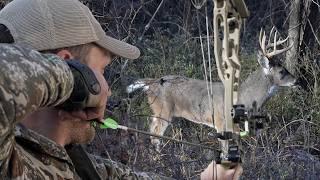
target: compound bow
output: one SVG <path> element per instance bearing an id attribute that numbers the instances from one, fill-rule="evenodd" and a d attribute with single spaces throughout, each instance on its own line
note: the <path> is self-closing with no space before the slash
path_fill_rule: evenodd
<path id="1" fill-rule="evenodd" d="M 239 130 L 235 130 L 235 124 L 240 122 L 235 121 L 235 117 L 246 114 L 243 106 L 236 106 L 238 98 L 239 81 L 241 65 L 239 59 L 239 47 L 240 31 L 243 18 L 247 18 L 249 16 L 249 12 L 243 0 L 214 0 L 214 17 L 213 21 L 214 25 L 214 53 L 219 77 L 223 83 L 225 89 L 224 96 L 224 128 L 222 132 L 219 132 L 219 137 L 221 144 L 221 151 L 216 158 L 217 163 L 221 163 L 240 162 L 239 142 L 240 134 Z M 249 132 L 248 126 L 245 126 L 245 132 Z"/>

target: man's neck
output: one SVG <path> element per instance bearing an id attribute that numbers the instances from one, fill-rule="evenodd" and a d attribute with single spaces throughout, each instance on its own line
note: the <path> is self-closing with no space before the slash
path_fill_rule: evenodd
<path id="1" fill-rule="evenodd" d="M 55 142 L 59 145 L 64 147 L 65 145 L 69 143 L 68 128 L 63 124 L 63 122 L 59 116 L 57 110 L 48 108 L 49 109 L 44 109 L 40 111 L 37 111 L 29 115 L 20 122 L 26 127 L 46 137 Z"/>

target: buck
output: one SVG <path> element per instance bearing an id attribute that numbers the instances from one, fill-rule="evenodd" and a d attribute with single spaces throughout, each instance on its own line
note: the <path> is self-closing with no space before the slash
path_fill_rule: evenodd
<path id="1" fill-rule="evenodd" d="M 148 102 L 153 112 L 153 118 L 150 127 L 150 132 L 159 135 L 163 135 L 166 129 L 173 119 L 173 117 L 182 117 L 195 123 L 202 124 L 215 128 L 219 132 L 223 130 L 224 120 L 224 87 L 222 82 L 212 82 L 212 106 L 209 100 L 206 81 L 188 78 L 181 76 L 169 75 L 156 79 L 139 79 L 127 87 L 127 92 L 131 93 L 139 88 L 146 92 L 148 98 Z M 296 85 L 297 80 L 286 68 L 282 66 L 277 56 L 289 50 L 292 46 L 284 46 L 288 38 L 282 40 L 277 38 L 277 32 L 272 27 L 267 44 L 265 32 L 260 31 L 259 42 L 260 47 L 257 58 L 260 66 L 257 70 L 250 74 L 240 86 L 239 93 L 238 104 L 243 104 L 247 108 L 251 108 L 254 103 L 258 109 L 265 104 L 267 100 L 278 92 L 279 87 L 290 87 Z M 151 142 L 159 148 L 160 143 L 159 139 L 151 138 Z M 274 39 L 273 43 L 269 42 L 273 35 Z"/>

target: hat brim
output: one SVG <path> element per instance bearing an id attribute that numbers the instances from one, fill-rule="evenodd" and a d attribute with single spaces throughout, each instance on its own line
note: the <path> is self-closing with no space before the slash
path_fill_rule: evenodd
<path id="1" fill-rule="evenodd" d="M 136 47 L 134 46 L 119 40 L 113 38 L 109 36 L 106 35 L 102 37 L 99 37 L 99 40 L 95 42 L 102 47 L 109 51 L 115 55 L 129 59 L 134 60 L 132 59 L 137 59 L 140 55 L 140 50 Z"/>

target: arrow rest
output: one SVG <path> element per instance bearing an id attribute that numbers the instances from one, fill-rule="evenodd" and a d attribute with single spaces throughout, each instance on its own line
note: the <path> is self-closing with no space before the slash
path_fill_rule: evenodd
<path id="1" fill-rule="evenodd" d="M 263 127 L 263 123 L 267 118 L 267 116 L 261 112 L 257 110 L 256 106 L 254 105 L 251 109 L 247 110 L 244 105 L 240 104 L 241 105 L 234 105 L 232 110 L 231 113 L 233 120 L 234 123 L 239 125 L 240 127 L 240 129 L 244 129 L 245 130 L 240 132 L 240 136 L 243 138 L 243 137 L 252 136 L 256 136 L 258 130 L 262 129 Z"/>

